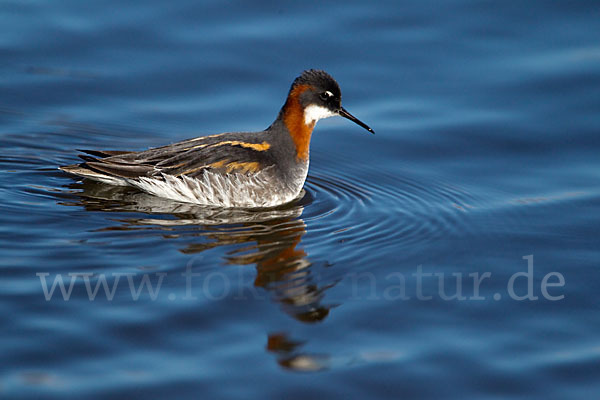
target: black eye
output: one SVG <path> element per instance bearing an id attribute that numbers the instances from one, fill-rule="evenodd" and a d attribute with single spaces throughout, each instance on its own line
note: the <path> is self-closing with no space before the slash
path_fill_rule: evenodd
<path id="1" fill-rule="evenodd" d="M 325 91 L 320 94 L 320 98 L 324 101 L 326 101 L 334 95 L 330 92 L 329 91 Z"/>

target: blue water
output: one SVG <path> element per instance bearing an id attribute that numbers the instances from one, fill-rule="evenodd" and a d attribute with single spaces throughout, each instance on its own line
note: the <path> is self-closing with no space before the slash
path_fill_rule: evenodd
<path id="1" fill-rule="evenodd" d="M 175 398 L 229 398 L 590 399 L 600 397 L 600 278 L 600 9 L 595 2 L 540 1 L 352 2 L 336 5 L 313 1 L 295 2 L 146 1 L 10 0 L 0 3 L 0 355 L 0 397 L 8 399 Z M 319 122 L 311 146 L 311 167 L 304 197 L 296 203 L 266 211 L 224 210 L 196 207 L 70 177 L 56 167 L 76 161 L 76 149 L 143 149 L 199 135 L 238 130 L 262 130 L 274 120 L 293 78 L 305 68 L 324 68 L 340 82 L 345 107 L 376 130 L 375 137 L 340 117 Z M 50 287 L 59 278 L 64 280 L 66 296 Z M 115 293 L 104 292 L 103 279 Z"/>

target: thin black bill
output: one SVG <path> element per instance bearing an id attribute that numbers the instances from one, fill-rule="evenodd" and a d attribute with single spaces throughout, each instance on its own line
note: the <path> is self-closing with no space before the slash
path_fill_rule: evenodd
<path id="1" fill-rule="evenodd" d="M 367 125 L 355 117 L 342 107 L 339 112 L 339 115 L 352 121 L 367 130 L 373 134 L 375 134 L 375 132 Z"/>

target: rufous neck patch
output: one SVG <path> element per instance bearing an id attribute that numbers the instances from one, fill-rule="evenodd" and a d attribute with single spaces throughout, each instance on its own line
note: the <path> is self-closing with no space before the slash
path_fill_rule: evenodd
<path id="1" fill-rule="evenodd" d="M 309 154 L 310 138 L 315 125 L 314 121 L 307 124 L 305 120 L 304 110 L 299 99 L 300 95 L 305 91 L 314 88 L 309 85 L 297 85 L 290 93 L 284 107 L 283 120 L 295 144 L 296 148 L 297 158 L 304 161 L 308 160 Z"/>

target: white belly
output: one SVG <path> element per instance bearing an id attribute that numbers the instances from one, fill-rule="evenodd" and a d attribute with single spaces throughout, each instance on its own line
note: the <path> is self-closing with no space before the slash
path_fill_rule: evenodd
<path id="1" fill-rule="evenodd" d="M 295 199 L 300 195 L 308 170 L 308 163 L 288 181 L 283 182 L 268 168 L 253 175 L 237 174 L 229 174 L 225 175 L 208 171 L 196 178 L 190 178 L 186 176 L 178 177 L 163 175 L 163 179 L 148 178 L 144 177 L 137 180 L 130 180 L 129 184 L 154 195 L 179 201 L 204 205 L 211 205 L 225 207 L 271 207 L 287 203 Z"/>

